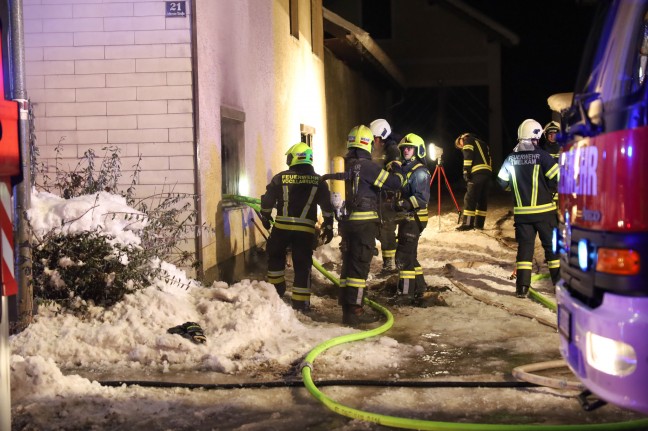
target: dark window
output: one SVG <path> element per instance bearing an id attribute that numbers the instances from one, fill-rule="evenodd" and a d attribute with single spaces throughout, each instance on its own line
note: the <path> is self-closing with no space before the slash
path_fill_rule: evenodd
<path id="1" fill-rule="evenodd" d="M 239 174 L 241 171 L 241 162 L 244 158 L 244 122 L 238 119 L 221 116 L 221 146 L 222 168 L 222 193 L 239 195 L 239 185 L 240 179 Z"/>
<path id="2" fill-rule="evenodd" d="M 391 0 L 362 0 L 362 28 L 369 33 L 373 39 L 390 39 L 392 35 L 391 28 Z"/>

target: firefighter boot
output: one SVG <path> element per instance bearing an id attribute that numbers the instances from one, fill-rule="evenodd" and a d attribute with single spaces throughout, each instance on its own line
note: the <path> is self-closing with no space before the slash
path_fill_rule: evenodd
<path id="1" fill-rule="evenodd" d="M 392 272 L 396 270 L 396 268 L 395 257 L 384 257 L 383 259 L 383 263 L 382 272 Z"/>
<path id="2" fill-rule="evenodd" d="M 485 216 L 480 215 L 476 215 L 478 216 L 475 216 L 475 229 L 482 230 L 484 229 L 485 221 Z"/>
<path id="3" fill-rule="evenodd" d="M 304 301 L 292 299 L 291 304 L 293 309 L 300 312 L 304 314 L 308 314 L 310 310 L 310 305 L 309 301 Z"/>
<path id="4" fill-rule="evenodd" d="M 521 285 L 516 285 L 516 297 L 521 298 L 525 298 L 527 295 L 528 294 L 529 286 L 524 285 L 520 286 Z"/>
<path id="5" fill-rule="evenodd" d="M 376 316 L 370 315 L 365 312 L 362 306 L 358 305 L 349 305 L 345 304 L 343 307 L 343 324 L 350 326 L 360 326 L 371 323 L 375 322 L 378 320 Z"/>
<path id="6" fill-rule="evenodd" d="M 550 268 L 550 274 L 552 282 L 554 286 L 557 284 L 560 279 L 560 268 Z"/>
<path id="7" fill-rule="evenodd" d="M 464 214 L 463 219 L 463 224 L 455 229 L 458 231 L 465 231 L 472 230 L 474 229 L 475 221 L 475 217 L 473 216 L 465 216 Z"/>

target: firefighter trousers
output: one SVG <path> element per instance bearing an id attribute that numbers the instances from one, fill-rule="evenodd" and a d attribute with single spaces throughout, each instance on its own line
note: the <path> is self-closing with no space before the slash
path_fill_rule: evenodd
<path id="1" fill-rule="evenodd" d="M 342 266 L 340 280 L 340 290 L 339 301 L 340 305 L 362 305 L 365 293 L 366 283 L 370 268 L 371 261 L 376 251 L 376 239 L 379 229 L 379 220 L 359 221 L 346 221 L 339 222 L 339 231 L 342 238 L 340 245 L 342 260 Z"/>
<path id="2" fill-rule="evenodd" d="M 396 264 L 399 271 L 398 293 L 414 297 L 423 294 L 426 288 L 426 284 L 424 280 L 422 267 L 417 259 L 417 252 L 420 236 L 427 223 L 409 217 L 399 222 L 398 227 L 398 243 L 396 253 Z"/>
<path id="3" fill-rule="evenodd" d="M 516 286 L 530 286 L 531 281 L 532 265 L 536 239 L 536 235 L 539 236 L 544 252 L 546 261 L 554 284 L 558 281 L 559 275 L 559 256 L 552 251 L 552 235 L 554 227 L 556 227 L 556 217 L 552 211 L 544 220 L 529 222 L 514 222 L 516 240 L 518 244 L 516 260 Z"/>
<path id="4" fill-rule="evenodd" d="M 267 278 L 268 282 L 274 285 L 279 295 L 283 296 L 286 290 L 285 271 L 288 251 L 290 247 L 294 273 L 294 280 L 291 297 L 294 306 L 300 304 L 310 304 L 310 292 L 311 278 L 313 234 L 308 232 L 281 229 L 274 226 L 267 241 L 266 251 L 268 256 L 268 267 Z"/>
<path id="5" fill-rule="evenodd" d="M 464 197 L 464 208 L 463 213 L 464 217 L 474 217 L 475 223 L 475 227 L 483 228 L 488 206 L 488 196 L 491 180 L 491 172 L 487 170 L 483 170 L 473 174 L 471 180 L 468 184 L 466 193 Z"/>

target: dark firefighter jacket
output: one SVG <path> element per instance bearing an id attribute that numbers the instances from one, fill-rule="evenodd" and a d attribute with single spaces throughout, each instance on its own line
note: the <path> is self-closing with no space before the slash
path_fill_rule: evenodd
<path id="1" fill-rule="evenodd" d="M 464 159 L 463 168 L 463 172 L 469 179 L 475 172 L 492 172 L 492 161 L 488 144 L 473 135 L 469 134 L 464 138 L 464 145 L 462 151 Z"/>
<path id="2" fill-rule="evenodd" d="M 428 221 L 428 214 L 427 207 L 430 195 L 430 182 L 431 176 L 429 171 L 425 165 L 417 159 L 403 162 L 402 172 L 405 177 L 405 184 L 403 188 L 403 195 L 412 207 L 411 211 L 415 211 L 420 221 Z"/>
<path id="3" fill-rule="evenodd" d="M 280 229 L 301 231 L 315 233 L 315 226 L 317 219 L 317 205 L 321 206 L 323 218 L 333 218 L 333 210 L 328 186 L 326 182 L 320 180 L 320 175 L 316 173 L 311 165 L 305 164 L 299 164 L 275 175 L 266 188 L 266 192 L 261 198 L 261 212 L 269 218 L 272 208 L 277 208 L 274 228 Z"/>
<path id="4" fill-rule="evenodd" d="M 357 148 L 351 148 L 345 156 L 345 173 L 347 180 L 345 180 L 345 201 L 347 220 L 355 221 L 366 220 L 378 220 L 378 196 L 382 188 L 389 190 L 400 190 L 403 183 L 403 176 L 398 172 L 392 175 L 371 160 L 371 154 L 367 151 Z"/>
<path id="5" fill-rule="evenodd" d="M 556 205 L 553 199 L 553 194 L 556 190 L 559 177 L 559 167 L 554 158 L 548 153 L 530 143 L 521 143 L 515 147 L 513 152 L 505 159 L 497 177 L 497 181 L 504 190 L 513 191 L 514 205 L 514 220 L 521 222 L 532 222 L 544 219 L 549 212 L 555 214 Z"/>

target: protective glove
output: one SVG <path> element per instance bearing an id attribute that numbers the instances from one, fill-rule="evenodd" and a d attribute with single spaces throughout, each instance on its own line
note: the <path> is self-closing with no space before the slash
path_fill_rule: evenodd
<path id="1" fill-rule="evenodd" d="M 265 229 L 269 231 L 274 221 L 273 217 L 269 214 L 260 213 L 259 215 L 262 223 Z"/>
<path id="2" fill-rule="evenodd" d="M 388 172 L 393 173 L 402 173 L 402 163 L 398 160 L 394 160 L 390 162 L 389 162 L 386 167 Z"/>
<path id="3" fill-rule="evenodd" d="M 397 211 L 410 211 L 413 207 L 413 206 L 409 200 L 404 200 L 402 199 L 395 202 L 394 209 Z"/>
<path id="4" fill-rule="evenodd" d="M 466 172 L 463 173 L 463 178 L 466 183 L 470 182 L 471 181 L 471 177 L 470 173 Z"/>
<path id="5" fill-rule="evenodd" d="M 333 231 L 333 217 L 326 217 L 321 227 L 320 239 L 322 240 L 323 244 L 327 244 L 331 242 L 334 236 Z"/>

